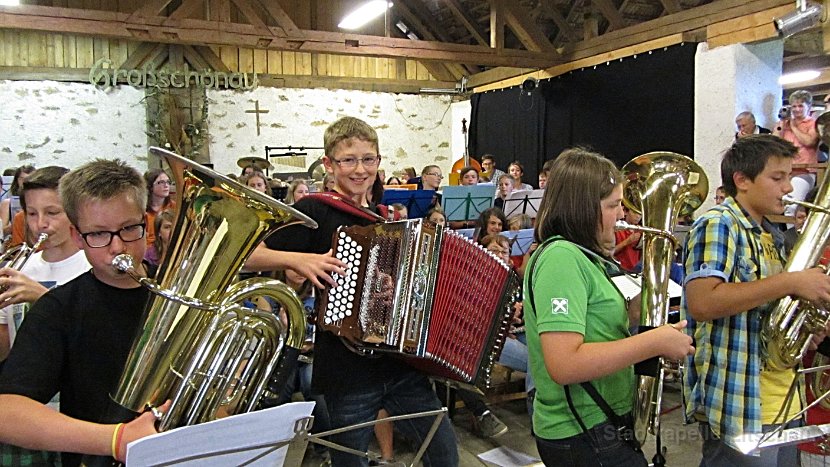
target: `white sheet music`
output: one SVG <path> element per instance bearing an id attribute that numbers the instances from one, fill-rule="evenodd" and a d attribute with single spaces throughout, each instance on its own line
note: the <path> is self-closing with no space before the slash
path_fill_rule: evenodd
<path id="1" fill-rule="evenodd" d="M 228 465 L 283 466 L 288 446 L 274 449 L 274 445 L 290 440 L 295 436 L 294 427 L 297 420 L 310 416 L 315 402 L 296 402 L 254 412 L 234 416 L 197 425 L 179 428 L 147 437 L 129 444 L 127 454 L 127 466 L 153 466 L 162 465 L 223 467 Z"/>
<path id="2" fill-rule="evenodd" d="M 618 288 L 625 298 L 629 300 L 641 292 L 641 276 L 637 275 L 630 275 L 624 274 L 610 278 Z M 669 279 L 668 291 L 670 298 L 680 297 L 682 294 L 682 286 L 675 282 Z"/>

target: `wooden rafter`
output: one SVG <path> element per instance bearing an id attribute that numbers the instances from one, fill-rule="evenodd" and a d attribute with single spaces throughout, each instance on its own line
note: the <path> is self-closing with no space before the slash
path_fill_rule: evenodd
<path id="1" fill-rule="evenodd" d="M 277 25 L 281 27 L 288 35 L 295 36 L 301 36 L 302 32 L 301 31 L 290 17 L 280 5 L 277 0 L 258 0 L 259 4 L 264 8 L 275 21 Z"/>
<path id="2" fill-rule="evenodd" d="M 434 41 L 438 39 L 431 29 L 422 21 L 420 17 L 410 10 L 405 1 L 398 1 L 395 6 L 395 11 L 403 16 L 412 28 L 423 38 L 427 40 Z M 440 68 L 445 68 L 449 73 L 453 80 L 458 80 L 463 76 L 467 74 L 459 64 L 430 64 L 430 73 L 438 79 L 446 80 L 446 75 L 439 70 L 435 70 L 436 66 Z"/>
<path id="3" fill-rule="evenodd" d="M 532 21 L 521 5 L 516 2 L 502 2 L 503 11 L 506 23 L 516 35 L 517 37 L 528 50 L 540 52 L 555 52 L 555 49 L 548 39 L 542 32 L 534 21 Z"/>
<path id="4" fill-rule="evenodd" d="M 453 42 L 451 38 L 440 29 L 430 26 L 437 24 L 437 21 L 420 0 L 400 0 L 396 5 L 396 9 L 404 9 L 406 18 L 418 25 L 416 29 L 421 32 L 424 39 L 443 42 Z M 475 72 L 481 71 L 476 65 L 468 66 L 457 66 L 446 65 L 457 79 Z"/>
<path id="5" fill-rule="evenodd" d="M 574 21 L 578 11 L 583 5 L 586 0 L 575 0 L 571 2 L 571 6 L 566 15 L 565 14 L 566 23 L 571 23 Z M 553 43 L 555 47 L 560 47 L 564 40 L 564 34 L 561 28 L 557 33 L 554 39 Z"/>
<path id="6" fill-rule="evenodd" d="M 234 5 L 235 5 L 250 24 L 254 26 L 256 30 L 265 35 L 271 34 L 271 32 L 266 24 L 259 16 L 249 0 L 231 0 Z"/>
<path id="7" fill-rule="evenodd" d="M 611 2 L 610 0 L 592 0 L 592 4 L 600 14 L 608 20 L 610 28 L 615 29 L 621 29 L 625 27 L 625 20 L 615 6 Z"/>
<path id="8" fill-rule="evenodd" d="M 489 45 L 488 41 L 485 38 L 485 34 L 474 20 L 468 16 L 461 5 L 458 0 L 446 0 L 447 6 L 459 22 L 462 23 L 467 30 L 471 35 L 475 41 L 482 45 Z"/>
<path id="9" fill-rule="evenodd" d="M 183 0 L 180 6 L 169 15 L 169 20 L 178 20 L 190 17 L 197 11 L 198 11 L 199 7 L 204 7 L 205 3 L 204 0 Z"/>
<path id="10" fill-rule="evenodd" d="M 503 11 L 504 7 L 504 3 L 503 0 L 489 0 L 490 6 L 489 18 L 490 24 L 490 47 L 497 50 L 501 50 L 504 49 L 504 29 L 505 23 Z"/>
<path id="11" fill-rule="evenodd" d="M 133 19 L 136 17 L 148 17 L 159 16 L 162 12 L 173 0 L 151 0 L 133 12 L 129 19 Z"/>
<path id="12" fill-rule="evenodd" d="M 553 0 L 541 0 L 540 5 L 545 16 L 554 21 L 560 33 L 574 41 L 579 40 L 578 36 L 570 26 L 565 18 L 556 8 Z"/>
<path id="13" fill-rule="evenodd" d="M 682 9 L 679 0 L 660 0 L 660 2 L 663 6 L 666 13 L 670 14 L 679 13 Z"/>
<path id="14" fill-rule="evenodd" d="M 476 64 L 488 66 L 510 66 L 545 67 L 560 62 L 550 54 L 511 49 L 495 50 L 484 46 L 390 38 L 375 36 L 322 31 L 302 30 L 300 35 L 292 36 L 280 27 L 269 27 L 270 35 L 266 38 L 251 25 L 192 19 L 185 19 L 165 24 L 166 17 L 133 18 L 125 13 L 67 8 L 22 5 L 13 7 L 0 7 L 0 29 L 16 29 L 78 34 L 93 34 L 97 36 L 129 40 L 197 45 L 225 46 L 303 52 L 399 58 L 404 57 L 419 60 L 435 60 L 447 62 Z"/>

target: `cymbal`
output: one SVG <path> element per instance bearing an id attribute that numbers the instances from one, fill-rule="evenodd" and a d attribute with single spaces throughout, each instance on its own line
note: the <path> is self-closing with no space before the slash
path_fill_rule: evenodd
<path id="1" fill-rule="evenodd" d="M 237 164 L 240 168 L 244 168 L 250 165 L 252 165 L 259 170 L 273 169 L 272 164 L 264 158 L 253 156 L 241 157 L 243 158 L 238 159 Z"/>

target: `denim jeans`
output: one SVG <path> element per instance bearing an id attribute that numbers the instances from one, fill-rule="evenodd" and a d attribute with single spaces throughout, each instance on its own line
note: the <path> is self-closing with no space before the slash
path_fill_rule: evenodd
<path id="1" fill-rule="evenodd" d="M 536 443 L 540 456 L 545 466 L 550 467 L 556 466 L 569 467 L 646 467 L 648 464 L 642 452 L 635 451 L 631 446 L 620 440 L 615 427 L 610 422 L 604 422 L 588 430 L 590 434 L 583 433 L 567 438 L 556 440 L 549 440 L 536 437 Z"/>
<path id="2" fill-rule="evenodd" d="M 369 388 L 353 393 L 325 394 L 332 428 L 337 428 L 375 420 L 380 409 L 385 408 L 391 416 L 408 414 L 439 409 L 441 405 L 427 377 L 420 373 L 412 371 L 399 378 L 390 381 L 376 388 Z M 458 465 L 457 441 L 452 426 L 446 416 L 441 422 L 423 457 L 423 466 L 445 466 L 450 467 Z M 434 421 L 434 417 L 424 417 L 394 422 L 395 428 L 414 444 L 415 449 L 419 448 Z M 349 431 L 331 436 L 329 441 L 364 452 L 368 449 L 369 443 L 374 433 L 372 427 Z M 349 466 L 368 466 L 368 459 L 331 449 L 332 467 Z"/>
<path id="3" fill-rule="evenodd" d="M 529 392 L 535 388 L 535 384 L 528 369 L 528 352 L 525 333 L 519 333 L 516 339 L 506 339 L 502 352 L 498 361 L 498 363 L 514 370 L 526 373 L 525 386 L 525 391 Z"/>
<path id="4" fill-rule="evenodd" d="M 699 423 L 699 430 L 703 438 L 701 467 L 795 467 L 799 465 L 797 445 L 793 445 L 776 448 L 766 448 L 760 451 L 760 456 L 751 456 L 745 455 L 725 444 L 713 434 L 708 423 Z M 762 431 L 766 433 L 775 429 L 778 425 L 763 425 Z M 800 421 L 794 421 L 787 428 L 794 428 L 801 425 Z"/>

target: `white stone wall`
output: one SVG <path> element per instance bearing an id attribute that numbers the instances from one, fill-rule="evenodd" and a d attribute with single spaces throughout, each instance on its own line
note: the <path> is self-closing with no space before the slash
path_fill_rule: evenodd
<path id="1" fill-rule="evenodd" d="M 147 137 L 145 133 L 146 121 L 143 90 L 125 86 L 102 90 L 88 84 L 45 81 L 0 81 L 0 100 L 3 104 L 0 114 L 0 169 L 28 164 L 36 166 L 58 165 L 73 168 L 95 158 L 121 158 L 143 172 L 147 167 Z"/>
<path id="2" fill-rule="evenodd" d="M 323 131 L 331 123 L 343 116 L 352 116 L 363 119 L 377 130 L 383 160 L 381 166 L 388 176 L 411 165 L 419 172 L 424 165 L 437 164 L 447 173 L 454 159 L 451 147 L 451 99 L 447 96 L 398 94 L 343 90 L 267 88 L 263 87 L 251 91 L 208 91 L 209 106 L 210 156 L 216 170 L 222 173 L 239 173 L 237 159 L 247 156 L 264 157 L 264 146 L 323 147 Z M 260 115 L 260 136 L 257 135 L 255 114 L 244 112 L 253 109 L 258 99 L 260 109 L 269 111 Z M 306 166 L 322 155 L 323 150 L 313 150 L 308 153 Z"/>
<path id="3" fill-rule="evenodd" d="M 772 129 L 780 106 L 781 87 L 777 81 L 782 69 L 783 43 L 780 39 L 753 44 L 738 44 L 709 49 L 706 43 L 699 44 L 695 59 L 695 108 L 694 151 L 695 159 L 704 169 L 709 179 L 710 195 L 698 214 L 712 206 L 714 190 L 721 185 L 720 163 L 722 153 L 732 144 L 736 130 L 735 116 L 742 111 L 753 111 L 759 125 Z"/>

